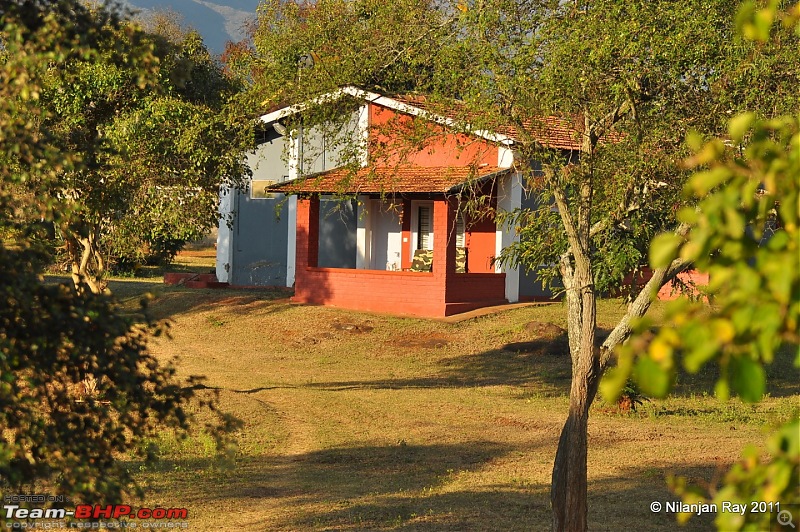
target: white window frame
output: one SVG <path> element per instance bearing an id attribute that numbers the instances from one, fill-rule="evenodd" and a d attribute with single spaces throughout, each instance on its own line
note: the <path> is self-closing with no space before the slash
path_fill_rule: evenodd
<path id="1" fill-rule="evenodd" d="M 428 249 L 433 250 L 434 230 L 434 206 L 433 201 L 411 201 L 411 214 L 412 242 L 411 256 L 413 257 L 414 251 L 421 248 L 419 247 L 419 207 L 427 207 L 430 212 L 430 229 L 428 233 L 429 243 Z"/>

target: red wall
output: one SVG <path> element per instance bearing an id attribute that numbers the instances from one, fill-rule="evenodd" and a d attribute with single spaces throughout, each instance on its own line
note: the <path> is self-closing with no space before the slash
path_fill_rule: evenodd
<path id="1" fill-rule="evenodd" d="M 468 273 L 466 274 L 455 274 L 447 279 L 446 290 L 446 316 L 482 307 L 507 303 L 505 296 L 505 274 L 483 273 Z"/>
<path id="2" fill-rule="evenodd" d="M 494 273 L 494 267 L 492 261 L 496 253 L 496 225 L 494 221 L 490 219 L 477 222 L 467 229 L 465 236 L 466 244 L 468 251 L 468 271 L 471 273 Z"/>
<path id="3" fill-rule="evenodd" d="M 323 268 L 298 268 L 295 300 L 308 303 L 322 304 L 367 311 L 426 316 L 443 316 L 445 311 L 445 289 L 442 279 L 436 277 L 431 273 Z"/>
<path id="4" fill-rule="evenodd" d="M 487 198 L 488 204 L 486 206 L 491 214 L 476 221 L 469 218 L 465 219 L 465 246 L 468 252 L 468 273 L 494 273 L 495 271 L 492 261 L 496 253 L 496 233 L 497 225 L 493 214 L 496 210 L 497 202 L 496 184 L 493 182 L 483 184 L 477 195 Z"/>
<path id="5" fill-rule="evenodd" d="M 393 165 L 401 161 L 405 164 L 428 167 L 467 166 L 474 164 L 487 164 L 495 167 L 498 162 L 498 148 L 487 141 L 462 134 L 447 133 L 445 129 L 428 121 L 417 120 L 414 124 L 413 117 L 370 103 L 369 108 L 370 136 L 370 157 L 376 157 L 372 164 L 382 165 L 386 164 Z M 417 127 L 426 127 L 435 135 L 425 140 L 425 145 L 412 147 L 400 139 L 403 135 L 394 135 L 392 130 L 412 131 L 412 123 Z"/>
<path id="6" fill-rule="evenodd" d="M 678 274 L 678 278 L 684 283 L 693 283 L 698 287 L 707 286 L 709 281 L 709 275 L 706 273 L 697 272 L 695 269 L 690 271 Z M 658 293 L 658 299 L 663 300 L 671 300 L 676 299 L 682 295 L 678 287 L 677 283 L 669 282 L 660 289 Z M 689 291 L 694 295 L 698 295 L 701 293 L 696 289 L 694 289 Z"/>
<path id="7" fill-rule="evenodd" d="M 367 311 L 428 317 L 442 317 L 486 306 L 507 303 L 504 296 L 505 284 L 505 274 L 455 274 L 444 283 L 442 278 L 430 273 L 324 268 L 297 268 L 296 287 L 294 301 Z"/>
<path id="8" fill-rule="evenodd" d="M 455 241 L 452 232 L 455 209 L 455 202 L 438 201 L 434 203 L 434 249 L 446 249 L 447 253 L 434 253 L 434 273 L 324 268 L 315 267 L 318 247 L 318 200 L 299 198 L 297 205 L 297 262 L 294 300 L 305 303 L 322 304 L 359 310 L 431 317 L 440 317 L 490 305 L 505 303 L 505 274 L 455 274 Z M 444 255 L 450 256 L 449 272 L 444 266 Z"/>

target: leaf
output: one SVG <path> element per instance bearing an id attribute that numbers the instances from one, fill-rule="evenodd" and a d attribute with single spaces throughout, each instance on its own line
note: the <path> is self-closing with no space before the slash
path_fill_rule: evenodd
<path id="1" fill-rule="evenodd" d="M 693 152 L 697 152 L 701 150 L 704 144 L 704 140 L 702 136 L 696 131 L 692 130 L 687 133 L 686 137 L 686 141 L 687 145 Z"/>
<path id="2" fill-rule="evenodd" d="M 601 393 L 604 399 L 608 402 L 613 402 L 617 400 L 621 394 L 630 375 L 633 363 L 633 354 L 628 346 L 618 346 L 619 356 L 617 366 L 607 371 L 601 380 L 599 387 Z"/>
<path id="3" fill-rule="evenodd" d="M 728 382 L 724 379 L 719 379 L 716 383 L 714 389 L 714 393 L 718 400 L 724 402 L 728 400 L 730 396 L 730 387 Z"/>
<path id="4" fill-rule="evenodd" d="M 662 338 L 658 337 L 650 343 L 649 350 L 650 358 L 659 363 L 663 363 L 669 360 L 671 360 L 673 351 L 672 346 Z"/>
<path id="5" fill-rule="evenodd" d="M 731 377 L 730 379 L 733 390 L 737 392 L 743 401 L 752 403 L 757 402 L 763 397 L 766 387 L 766 378 L 764 368 L 759 364 L 746 356 L 732 358 L 730 363 Z"/>
<path id="6" fill-rule="evenodd" d="M 746 112 L 736 116 L 730 120 L 728 128 L 729 134 L 732 140 L 736 143 L 740 143 L 749 129 L 755 118 L 755 113 L 751 112 Z"/>
<path id="7" fill-rule="evenodd" d="M 765 42 L 769 40 L 771 30 L 776 14 L 776 9 L 772 6 L 763 9 L 757 10 L 754 2 L 747 2 L 741 7 L 736 20 L 737 28 L 746 39 L 753 41 Z"/>
<path id="8" fill-rule="evenodd" d="M 724 145 L 721 140 L 715 139 L 703 145 L 705 146 L 697 153 L 684 161 L 684 165 L 690 168 L 705 165 L 717 160 L 724 152 Z"/>
<path id="9" fill-rule="evenodd" d="M 615 402 L 619 398 L 627 380 L 628 373 L 618 367 L 614 367 L 607 371 L 603 377 L 599 385 L 599 389 L 602 396 L 605 401 L 611 403 Z"/>
<path id="10" fill-rule="evenodd" d="M 736 335 L 736 331 L 731 321 L 719 318 L 711 321 L 710 326 L 714 336 L 720 343 L 728 343 L 732 341 Z"/>
<path id="11" fill-rule="evenodd" d="M 744 216 L 736 209 L 732 207 L 727 207 L 724 211 L 727 231 L 729 236 L 734 239 L 741 239 L 744 233 L 746 227 Z"/>
<path id="12" fill-rule="evenodd" d="M 662 233 L 654 238 L 651 244 L 649 257 L 650 265 L 654 268 L 659 268 L 668 266 L 677 255 L 677 252 L 683 240 L 679 235 L 672 233 Z"/>
<path id="13" fill-rule="evenodd" d="M 695 343 L 693 348 L 686 354 L 683 360 L 684 366 L 689 373 L 697 373 L 705 363 L 713 359 L 719 352 L 719 344 L 715 340 L 702 343 Z"/>
<path id="14" fill-rule="evenodd" d="M 719 511 L 714 521 L 717 530 L 730 531 L 739 530 L 741 529 L 745 519 L 740 513 L 731 511 L 725 512 Z M 747 501 L 735 501 L 739 504 L 745 504 Z M 723 500 L 733 502 L 735 499 L 728 498 Z M 721 490 L 718 495 L 722 494 Z"/>
<path id="15" fill-rule="evenodd" d="M 710 170 L 696 173 L 688 182 L 686 189 L 691 192 L 697 197 L 704 197 L 713 189 L 725 183 L 732 176 L 732 172 L 727 167 L 717 167 Z"/>
<path id="16" fill-rule="evenodd" d="M 768 442 L 767 445 L 769 452 L 776 455 L 782 452 L 788 453 L 796 459 L 800 454 L 800 419 L 795 419 L 781 428 Z"/>
<path id="17" fill-rule="evenodd" d="M 655 361 L 648 357 L 640 357 L 636 363 L 633 374 L 636 381 L 644 395 L 660 398 L 665 397 L 671 388 L 672 380 L 672 372 L 663 368 Z"/>

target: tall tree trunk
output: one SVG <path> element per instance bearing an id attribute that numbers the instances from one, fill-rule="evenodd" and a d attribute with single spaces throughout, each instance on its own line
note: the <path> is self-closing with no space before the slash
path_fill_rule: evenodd
<path id="1" fill-rule="evenodd" d="M 655 291 L 689 265 L 678 259 L 668 267 L 657 269 L 631 306 L 626 314 L 599 349 L 594 347 L 596 326 L 596 296 L 592 283 L 591 270 L 587 261 L 577 258 L 574 272 L 568 256 L 562 257 L 561 268 L 565 286 L 568 310 L 570 352 L 572 360 L 572 382 L 570 392 L 569 415 L 561 433 L 553 468 L 551 488 L 551 503 L 553 510 L 553 531 L 583 531 L 588 529 L 587 435 L 589 410 L 597 392 L 600 379 L 611 358 L 614 348 L 631 334 L 630 321 L 644 315 L 650 306 Z M 683 225 L 675 232 L 683 236 L 687 229 Z"/>
<path id="2" fill-rule="evenodd" d="M 553 530 L 586 531 L 588 515 L 587 492 L 587 434 L 589 410 L 596 394 L 601 373 L 599 351 L 595 351 L 596 317 L 596 296 L 593 279 L 590 250 L 591 227 L 593 196 L 593 164 L 592 157 L 597 139 L 588 110 L 584 110 L 585 132 L 581 149 L 582 165 L 577 184 L 578 193 L 575 216 L 570 211 L 566 192 L 559 187 L 554 187 L 554 197 L 571 249 L 562 256 L 560 266 L 566 294 L 568 318 L 568 333 L 572 366 L 569 413 L 561 434 L 553 468 L 551 487 L 551 503 L 553 510 Z"/>
<path id="3" fill-rule="evenodd" d="M 551 490 L 551 502 L 553 510 L 553 530 L 586 531 L 588 514 L 587 497 L 587 433 L 589 410 L 596 394 L 601 373 L 598 354 L 594 346 L 596 326 L 596 300 L 589 261 L 578 254 L 573 273 L 566 257 L 562 260 L 562 271 L 565 284 L 568 313 L 568 328 L 572 369 L 569 412 L 567 420 L 562 430 L 553 468 Z"/>
<path id="4" fill-rule="evenodd" d="M 552 472 L 551 501 L 553 512 L 553 531 L 583 532 L 588 528 L 587 437 L 589 410 L 596 395 L 603 372 L 610 361 L 614 347 L 625 340 L 631 333 L 630 323 L 633 318 L 643 316 L 649 307 L 654 291 L 687 265 L 676 260 L 670 267 L 658 269 L 629 309 L 627 314 L 606 340 L 601 349 L 595 349 L 596 321 L 596 294 L 593 281 L 590 251 L 592 231 L 591 227 L 593 195 L 593 156 L 597 143 L 605 128 L 619 120 L 622 115 L 635 109 L 625 102 L 599 123 L 593 123 L 588 109 L 584 110 L 584 132 L 581 150 L 582 168 L 577 177 L 577 201 L 574 213 L 570 210 L 567 193 L 553 171 L 545 169 L 545 177 L 549 182 L 567 237 L 569 249 L 561 258 L 560 266 L 568 311 L 568 331 L 572 368 L 569 414 L 561 433 Z M 678 227 L 677 234 L 684 236 L 689 229 L 685 224 Z"/>

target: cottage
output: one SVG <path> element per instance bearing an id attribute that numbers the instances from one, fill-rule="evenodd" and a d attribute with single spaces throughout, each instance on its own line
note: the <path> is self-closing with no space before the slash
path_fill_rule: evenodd
<path id="1" fill-rule="evenodd" d="M 484 132 L 458 133 L 449 118 L 428 112 L 424 100 L 404 97 L 389 97 L 350 87 L 331 97 L 347 97 L 359 102 L 349 119 L 332 128 L 310 128 L 289 134 L 281 121 L 302 108 L 290 106 L 260 117 L 264 130 L 256 150 L 248 156 L 254 178 L 248 191 L 225 190 L 222 194 L 217 263 L 217 279 L 234 285 L 259 286 L 294 286 L 296 301 L 357 309 L 423 316 L 444 316 L 499 303 L 550 298 L 534 275 L 498 265 L 494 259 L 517 235 L 496 223 L 495 213 L 532 205 L 535 199 L 514 168 L 513 129 L 504 134 Z M 392 131 L 415 118 L 426 120 L 439 132 L 419 147 L 385 150 L 402 142 Z M 543 130 L 543 143 L 566 154 L 578 149 L 578 133 L 562 122 L 554 121 Z M 360 147 L 359 169 L 352 169 L 343 152 L 352 157 L 352 145 L 353 138 Z M 376 157 L 377 145 L 384 151 Z"/>

